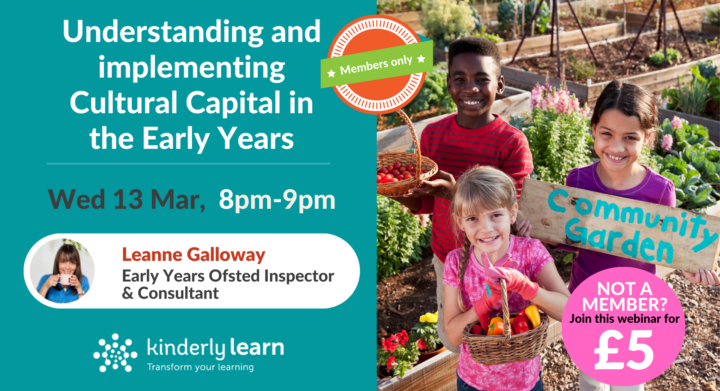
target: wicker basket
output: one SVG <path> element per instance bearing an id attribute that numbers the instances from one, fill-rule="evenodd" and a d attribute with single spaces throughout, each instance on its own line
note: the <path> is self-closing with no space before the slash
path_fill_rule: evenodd
<path id="1" fill-rule="evenodd" d="M 385 153 L 377 155 L 377 169 L 378 171 L 383 167 L 399 162 L 404 166 L 408 164 L 413 164 L 416 168 L 416 172 L 415 177 L 391 183 L 377 183 L 377 194 L 392 197 L 398 197 L 406 194 L 409 189 L 419 187 L 420 181 L 428 179 L 437 173 L 438 169 L 437 164 L 430 159 L 421 155 L 419 142 L 412 122 L 402 110 L 398 110 L 397 112 L 407 124 L 413 139 L 415 153 L 408 153 L 404 152 L 398 153 Z"/>
<path id="2" fill-rule="evenodd" d="M 491 336 L 471 334 L 472 327 L 479 321 L 468 324 L 463 331 L 463 340 L 471 354 L 473 361 L 486 365 L 495 365 L 528 360 L 532 359 L 539 355 L 546 346 L 547 334 L 549 319 L 546 314 L 540 312 L 541 322 L 539 327 L 517 335 L 510 335 L 510 316 L 505 281 L 501 279 L 502 308 L 503 316 L 504 332 L 502 336 Z"/>

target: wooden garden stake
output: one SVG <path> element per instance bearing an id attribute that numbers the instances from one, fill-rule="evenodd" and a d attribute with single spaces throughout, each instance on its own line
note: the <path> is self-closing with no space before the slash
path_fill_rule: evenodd
<path id="1" fill-rule="evenodd" d="M 626 7 L 626 0 L 623 0 L 623 36 L 627 35 L 627 26 Z"/>
<path id="2" fill-rule="evenodd" d="M 659 22 L 658 27 L 658 33 L 656 50 L 660 50 L 660 42 L 663 41 L 664 53 L 665 58 L 663 64 L 665 68 L 668 65 L 667 54 L 666 31 L 667 33 L 666 8 L 666 0 L 661 0 L 661 13 L 658 17 Z M 631 55 L 635 45 L 639 39 L 650 16 L 654 8 L 656 0 L 653 0 L 639 31 L 625 58 L 627 60 Z M 691 50 L 685 33 L 678 16 L 672 0 L 670 0 L 670 5 L 673 10 L 679 29 L 688 50 L 690 57 L 694 58 Z"/>
<path id="3" fill-rule="evenodd" d="M 568 2 L 568 6 L 572 13 L 580 29 L 582 35 L 587 45 L 596 65 L 598 64 L 598 63 L 591 46 L 580 24 L 580 22 L 571 4 L 571 2 Z M 558 48 L 558 53 L 559 51 L 559 46 Z"/>
<path id="4" fill-rule="evenodd" d="M 512 60 L 509 64 L 513 64 L 518 53 L 524 41 L 524 40 L 528 33 L 527 28 L 526 28 L 520 43 L 517 48 Z M 544 0 L 540 0 L 531 20 L 533 23 L 537 15 L 539 10 Z"/>
<path id="5" fill-rule="evenodd" d="M 675 17 L 678 24 L 678 27 L 681 34 L 686 45 L 690 57 L 693 58 L 693 55 L 684 31 L 681 24 L 675 8 L 672 0 L 670 0 L 670 5 L 673 11 Z"/>
<path id="6" fill-rule="evenodd" d="M 555 10 L 555 22 L 557 34 L 557 56 L 558 70 L 557 77 L 562 80 L 563 79 L 561 58 L 560 43 L 560 32 L 559 17 L 558 0 L 553 0 L 553 7 Z M 570 2 L 567 3 L 570 5 Z"/>
<path id="7" fill-rule="evenodd" d="M 664 58 L 663 67 L 667 67 L 668 63 L 667 54 L 666 29 L 667 31 L 666 10 L 666 0 L 662 0 L 661 7 L 662 13 L 663 29 L 662 33 L 664 53 Z"/>
<path id="8" fill-rule="evenodd" d="M 554 52 L 554 48 L 553 47 L 554 43 L 555 31 L 556 28 L 555 23 L 555 8 L 553 8 L 551 12 L 551 28 L 550 33 L 551 37 L 550 46 L 550 57 L 552 57 Z"/>
<path id="9" fill-rule="evenodd" d="M 650 8 L 647 14 L 634 41 L 633 42 L 629 51 L 625 58 L 625 60 L 629 59 L 630 56 L 635 46 L 641 35 L 653 9 L 656 2 L 656 0 L 653 0 L 650 6 Z"/>
<path id="10" fill-rule="evenodd" d="M 489 26 L 490 21 L 488 9 L 487 2 L 487 0 L 484 0 L 483 15 L 483 16 L 485 19 L 485 23 Z"/>
<path id="11" fill-rule="evenodd" d="M 525 23 L 524 11 L 525 7 L 525 0 L 522 1 L 521 16 L 521 31 L 524 29 Z"/>
<path id="12" fill-rule="evenodd" d="M 562 78 L 562 68 L 560 48 L 560 34 L 558 0 L 552 0 L 552 7 L 553 11 L 552 16 L 550 52 L 550 56 L 553 56 L 553 40 L 556 35 L 557 41 L 556 46 L 557 50 L 558 68 L 558 78 Z M 529 34 L 528 29 L 533 26 L 538 14 L 544 0 L 540 0 L 534 12 L 531 20 L 524 32 L 522 38 L 510 63 L 510 64 L 514 64 L 516 58 L 524 42 L 525 37 Z M 576 21 L 596 64 L 598 64 L 591 46 L 585 35 L 581 25 L 569 0 L 568 5 L 571 10 Z"/>

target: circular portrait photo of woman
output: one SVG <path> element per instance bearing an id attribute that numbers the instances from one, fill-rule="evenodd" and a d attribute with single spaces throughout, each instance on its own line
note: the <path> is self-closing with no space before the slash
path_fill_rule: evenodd
<path id="1" fill-rule="evenodd" d="M 40 296 L 51 302 L 60 304 L 73 302 L 79 300 L 89 292 L 91 288 L 95 270 L 91 255 L 84 246 L 78 242 L 68 239 L 56 239 L 42 245 L 33 258 L 30 273 L 32 281 Z"/>

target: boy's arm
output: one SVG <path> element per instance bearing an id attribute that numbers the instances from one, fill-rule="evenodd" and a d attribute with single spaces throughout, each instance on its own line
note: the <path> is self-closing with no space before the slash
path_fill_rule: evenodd
<path id="1" fill-rule="evenodd" d="M 412 213 L 416 214 L 422 209 L 423 203 L 422 198 L 414 198 L 401 196 L 399 197 L 387 197 L 401 204 L 409 209 Z"/>
<path id="2" fill-rule="evenodd" d="M 522 188 L 523 180 L 530 175 L 533 169 L 532 155 L 527 140 L 523 134 L 521 137 L 515 137 L 507 143 L 509 151 L 504 160 L 500 162 L 499 169 L 509 175 L 515 182 L 518 200 L 520 197 Z"/>

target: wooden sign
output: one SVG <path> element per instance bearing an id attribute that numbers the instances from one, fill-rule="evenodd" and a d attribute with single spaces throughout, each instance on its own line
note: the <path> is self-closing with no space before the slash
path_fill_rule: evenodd
<path id="1" fill-rule="evenodd" d="M 530 220 L 532 227 L 531 236 L 542 241 L 562 243 L 572 246 L 677 269 L 694 272 L 700 269 L 715 270 L 720 249 L 720 218 L 694 213 L 686 210 L 638 201 L 610 195 L 529 179 L 525 179 L 519 206 L 523 218 Z"/>

